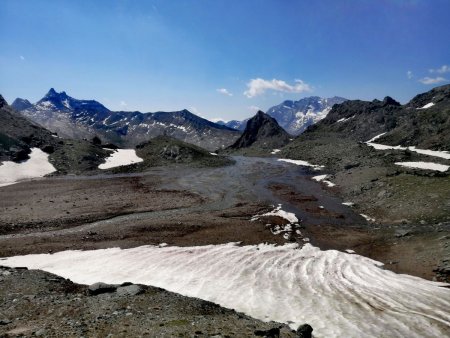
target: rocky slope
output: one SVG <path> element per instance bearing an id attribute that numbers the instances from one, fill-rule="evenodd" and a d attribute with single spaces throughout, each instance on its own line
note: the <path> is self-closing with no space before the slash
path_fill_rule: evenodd
<path id="1" fill-rule="evenodd" d="M 17 161 L 27 159 L 32 147 L 37 147 L 42 149 L 47 152 L 53 152 L 57 142 L 51 132 L 21 116 L 10 107 L 0 94 L 0 161 L 11 160 Z"/>
<path id="2" fill-rule="evenodd" d="M 128 283 L 121 285 L 108 285 L 100 283 L 89 286 L 74 284 L 69 280 L 38 270 L 16 269 L 0 267 L 0 337 L 28 336 L 45 337 L 135 337 L 139 336 L 166 337 L 181 336 L 204 337 L 280 337 L 311 337 L 311 327 L 306 325 L 300 327 L 298 332 L 292 331 L 287 325 L 273 322 L 263 322 L 203 300 L 186 297 L 158 288 Z"/>
<path id="3" fill-rule="evenodd" d="M 79 100 L 69 96 L 64 92 L 58 93 L 52 88 L 41 100 L 30 106 L 28 101 L 21 99 L 16 99 L 13 105 L 21 114 L 63 137 L 75 139 L 91 138 L 95 135 L 100 136 L 104 142 L 111 142 L 126 147 L 133 147 L 158 135 L 168 135 L 189 143 L 195 144 L 211 150 L 227 146 L 239 137 L 239 133 L 234 129 L 208 121 L 193 114 L 186 110 L 171 112 L 141 113 L 142 112 L 111 111 L 97 101 L 91 100 Z"/>
<path id="4" fill-rule="evenodd" d="M 259 110 L 255 116 L 248 120 L 246 127 L 243 133 L 236 142 L 226 149 L 228 151 L 242 151 L 248 153 L 261 153 L 266 154 L 274 149 L 279 148 L 285 145 L 289 142 L 291 136 L 282 128 L 280 127 L 275 119 Z"/>
<path id="5" fill-rule="evenodd" d="M 329 175 L 329 179 L 338 184 L 338 190 L 346 200 L 355 203 L 359 211 L 381 222 L 408 223 L 437 223 L 450 220 L 450 178 L 447 172 L 405 168 L 395 164 L 399 162 L 432 162 L 450 166 L 450 161 L 444 158 L 424 155 L 408 150 L 395 149 L 377 150 L 364 143 L 379 134 L 386 133 L 377 139 L 376 143 L 388 145 L 416 146 L 423 149 L 450 150 L 448 127 L 450 119 L 450 85 L 438 87 L 427 93 L 418 95 L 404 106 L 388 96 L 383 101 L 377 100 L 370 102 L 354 100 L 335 105 L 326 118 L 309 128 L 283 149 L 278 156 L 309 161 L 312 163 L 324 165 Z"/>
<path id="6" fill-rule="evenodd" d="M 187 165 L 197 167 L 215 167 L 233 164 L 234 162 L 227 157 L 221 156 L 209 152 L 204 149 L 168 136 L 158 136 L 148 141 L 140 144 L 136 146 L 136 154 L 145 161 L 124 167 L 119 167 L 112 169 L 112 172 L 133 172 L 142 171 L 148 168 L 158 166 L 165 166 L 179 164 Z"/>

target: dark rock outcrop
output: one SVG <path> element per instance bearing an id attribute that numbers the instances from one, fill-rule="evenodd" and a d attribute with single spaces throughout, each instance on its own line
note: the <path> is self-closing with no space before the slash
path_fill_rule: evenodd
<path id="1" fill-rule="evenodd" d="M 256 115 L 249 120 L 243 134 L 239 138 L 239 139 L 227 149 L 232 150 L 236 150 L 248 148 L 253 148 L 256 150 L 270 150 L 284 146 L 289 142 L 290 135 L 282 128 L 279 125 L 275 119 L 259 110 Z"/>

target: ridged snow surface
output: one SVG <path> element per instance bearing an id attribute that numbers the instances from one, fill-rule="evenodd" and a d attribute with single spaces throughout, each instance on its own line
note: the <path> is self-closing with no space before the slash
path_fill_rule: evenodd
<path id="1" fill-rule="evenodd" d="M 381 263 L 358 255 L 331 250 L 323 251 L 308 244 L 301 248 L 294 244 L 279 246 L 264 244 L 253 246 L 241 246 L 231 244 L 192 247 L 146 246 L 129 249 L 114 248 L 89 251 L 64 251 L 59 253 L 21 256 L 0 259 L 0 264 L 10 266 L 21 266 L 48 271 L 80 283 L 88 284 L 100 281 L 110 283 L 132 282 L 152 285 L 185 295 L 201 298 L 264 320 L 272 320 L 287 323 L 293 328 L 306 322 L 313 326 L 315 337 L 446 337 L 450 331 L 450 290 L 441 284 L 406 275 L 401 275 L 382 269 Z"/>
<path id="2" fill-rule="evenodd" d="M 22 180 L 42 177 L 57 170 L 55 168 L 48 160 L 48 155 L 39 148 L 32 148 L 28 160 L 18 163 L 10 161 L 3 162 L 0 166 L 0 187 L 14 184 Z"/>
<path id="3" fill-rule="evenodd" d="M 100 169 L 108 169 L 120 166 L 130 165 L 131 164 L 141 162 L 144 160 L 137 156 L 135 149 L 117 149 L 107 158 L 105 163 L 100 164 L 98 167 Z"/>

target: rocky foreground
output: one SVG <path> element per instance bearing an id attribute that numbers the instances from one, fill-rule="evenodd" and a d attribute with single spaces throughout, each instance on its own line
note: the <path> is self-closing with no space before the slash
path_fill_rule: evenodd
<path id="1" fill-rule="evenodd" d="M 158 288 L 128 283 L 120 285 L 111 285 L 99 283 L 89 286 L 75 284 L 69 280 L 42 271 L 23 268 L 14 269 L 0 266 L 0 337 L 32 336 L 41 337 L 140 337 L 144 336 L 159 337 L 256 337 L 311 337 L 312 328 L 308 325 L 303 325 L 296 331 L 292 331 L 287 325 L 273 322 L 263 322 L 204 300 L 186 297 Z"/>

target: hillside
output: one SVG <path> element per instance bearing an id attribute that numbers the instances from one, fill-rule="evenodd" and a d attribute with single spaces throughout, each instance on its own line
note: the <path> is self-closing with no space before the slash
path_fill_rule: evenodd
<path id="1" fill-rule="evenodd" d="M 450 204 L 436 201 L 450 201 L 450 179 L 448 170 L 444 172 L 405 167 L 397 164 L 403 162 L 423 162 L 446 166 L 450 165 L 450 161 L 445 153 L 436 153 L 440 156 L 427 155 L 406 147 L 411 146 L 426 150 L 450 150 L 448 127 L 450 122 L 450 85 L 435 88 L 429 92 L 418 95 L 404 106 L 387 96 L 383 101 L 375 100 L 370 102 L 354 100 L 335 105 L 326 118 L 309 128 L 286 146 L 278 155 L 282 157 L 305 160 L 315 164 L 324 165 L 331 181 L 337 184 L 340 192 L 345 199 L 356 204 L 361 212 L 377 219 L 397 223 L 427 221 L 431 222 L 450 221 Z M 375 142 L 382 145 L 403 147 L 377 149 L 365 143 L 377 136 Z"/>
<path id="2" fill-rule="evenodd" d="M 0 161 L 10 160 L 17 161 L 27 159 L 32 147 L 36 147 L 42 149 L 47 152 L 52 152 L 57 142 L 56 141 L 51 132 L 21 116 L 12 109 L 3 98 L 0 94 Z"/>
<path id="3" fill-rule="evenodd" d="M 290 140 L 290 136 L 284 129 L 280 127 L 275 119 L 259 110 L 255 116 L 248 120 L 246 127 L 243 133 L 236 142 L 227 148 L 226 151 L 233 152 L 241 152 L 247 154 L 266 154 L 274 149 L 279 148 L 287 144 Z"/>

